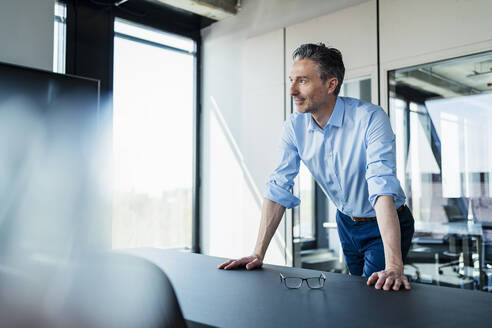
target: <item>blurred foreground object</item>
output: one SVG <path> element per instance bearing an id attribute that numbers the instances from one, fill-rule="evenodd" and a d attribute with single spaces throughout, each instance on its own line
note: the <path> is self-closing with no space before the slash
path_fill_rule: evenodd
<path id="1" fill-rule="evenodd" d="M 100 103 L 99 81 L 0 63 L 0 327 L 184 327 L 184 321 L 172 287 L 165 274 L 151 263 L 121 254 L 109 254 L 111 242 L 111 195 L 106 184 L 108 160 L 111 156 L 111 111 Z"/>
<path id="2" fill-rule="evenodd" d="M 152 263 L 132 256 L 120 254 L 98 254 L 65 263 L 34 258 L 24 269 L 29 269 L 29 274 L 23 271 L 5 267 L 0 267 L 0 319 L 4 327 L 88 327 L 128 328 L 139 327 L 186 327 L 184 319 L 172 286 L 166 275 Z"/>

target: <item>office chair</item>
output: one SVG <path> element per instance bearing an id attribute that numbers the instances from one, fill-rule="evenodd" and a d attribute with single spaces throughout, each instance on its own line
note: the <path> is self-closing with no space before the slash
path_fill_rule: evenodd
<path id="1" fill-rule="evenodd" d="M 91 326 L 132 328 L 141 327 L 163 328 L 180 327 L 186 327 L 185 322 L 172 285 L 164 272 L 155 265 L 147 260 L 124 254 L 107 254 L 89 258 L 87 261 L 82 261 L 80 266 L 74 270 L 74 280 L 80 283 L 72 284 L 72 289 L 68 293 L 73 301 L 67 303 L 66 308 L 69 312 L 75 315 L 85 314 L 87 318 L 95 318 Z"/>
<path id="2" fill-rule="evenodd" d="M 408 281 L 423 282 L 423 277 L 421 272 L 417 264 L 428 263 L 436 263 L 436 254 L 445 250 L 445 246 L 442 239 L 432 238 L 431 236 L 427 236 L 424 234 L 420 236 L 414 236 L 412 241 L 412 245 L 407 256 L 405 260 L 404 265 L 409 266 L 415 270 L 415 278 L 410 275 L 406 277 L 410 279 Z"/>
<path id="3" fill-rule="evenodd" d="M 439 265 L 438 272 L 441 276 L 443 273 L 443 268 L 452 267 L 452 270 L 457 273 L 459 278 L 465 278 L 464 269 L 465 266 L 473 266 L 472 260 L 468 250 L 473 249 L 473 242 L 469 239 L 464 243 L 465 238 L 463 236 L 455 234 L 449 234 L 444 237 L 444 242 L 448 245 L 448 249 L 444 251 L 440 254 L 442 258 L 447 259 L 446 263 Z M 447 205 L 442 205 L 449 222 L 466 222 L 468 209 L 465 210 L 462 199 L 458 199 L 450 198 Z"/>
<path id="4" fill-rule="evenodd" d="M 471 266 L 471 258 L 463 256 L 462 237 L 455 234 L 450 234 L 446 235 L 441 238 L 437 238 L 430 232 L 426 233 L 422 233 L 413 239 L 412 243 L 412 247 L 409 253 L 405 264 L 415 269 L 416 281 L 421 281 L 421 272 L 416 264 L 421 263 L 435 263 L 437 267 L 437 271 L 440 276 L 444 273 L 443 269 L 447 267 L 452 267 L 453 271 L 457 273 L 458 277 L 462 279 L 465 278 L 464 269 L 465 265 Z M 452 199 L 450 198 L 447 205 L 442 205 L 449 222 L 453 222 L 466 221 L 466 216 L 461 204 L 460 199 Z M 471 248 L 470 241 L 466 244 Z"/>
<path id="5" fill-rule="evenodd" d="M 448 250 L 442 252 L 443 257 L 447 257 L 453 259 L 446 263 L 439 265 L 439 274 L 443 274 L 443 268 L 452 267 L 453 271 L 456 272 L 459 278 L 463 278 L 466 276 L 462 273 L 464 266 L 473 266 L 471 257 L 464 253 L 469 253 L 469 249 L 473 249 L 473 244 L 471 240 L 468 239 L 465 246 L 468 250 L 463 249 L 463 237 L 455 234 L 447 234 L 444 238 L 446 244 L 448 244 Z"/>
<path id="6" fill-rule="evenodd" d="M 152 263 L 142 259 L 128 255 L 111 253 L 92 255 L 73 261 L 51 265 L 35 263 L 29 266 L 30 272 L 23 272 L 15 268 L 6 268 L 0 265 L 0 317 L 6 326 L 19 327 L 62 327 L 83 328 L 87 327 L 130 328 L 144 327 L 155 328 L 187 327 L 173 288 L 165 273 Z M 42 271 L 42 279 L 36 276 Z"/>

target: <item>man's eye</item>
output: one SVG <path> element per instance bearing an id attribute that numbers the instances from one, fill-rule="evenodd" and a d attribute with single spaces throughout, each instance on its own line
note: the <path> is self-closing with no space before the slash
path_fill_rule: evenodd
<path id="1" fill-rule="evenodd" d="M 300 79 L 300 81 L 298 81 L 302 84 L 304 84 L 308 81 L 305 79 Z"/>

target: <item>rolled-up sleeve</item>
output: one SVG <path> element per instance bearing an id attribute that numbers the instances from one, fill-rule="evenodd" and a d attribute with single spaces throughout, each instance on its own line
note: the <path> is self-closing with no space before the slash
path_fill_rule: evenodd
<path id="1" fill-rule="evenodd" d="M 365 136 L 366 150 L 366 178 L 368 186 L 369 200 L 373 208 L 379 195 L 387 195 L 393 196 L 395 204 L 402 204 L 404 201 L 404 195 L 399 182 L 396 176 L 395 149 L 395 136 L 391 128 L 389 118 L 383 110 L 379 108 L 373 112 L 369 120 Z"/>
<path id="2" fill-rule="evenodd" d="M 287 208 L 297 207 L 300 203 L 300 199 L 294 196 L 291 192 L 291 190 L 294 184 L 294 180 L 299 171 L 300 159 L 293 137 L 293 128 L 289 119 L 284 124 L 283 133 L 279 147 L 280 161 L 276 168 L 270 176 L 266 186 L 264 197 L 282 205 Z"/>

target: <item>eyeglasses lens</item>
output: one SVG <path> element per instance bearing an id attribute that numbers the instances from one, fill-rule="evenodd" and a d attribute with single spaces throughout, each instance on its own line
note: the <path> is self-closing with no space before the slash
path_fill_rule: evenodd
<path id="1" fill-rule="evenodd" d="M 318 288 L 322 288 L 324 284 L 324 278 L 323 280 L 320 276 L 319 278 L 309 278 L 307 279 L 307 283 L 309 287 L 314 289 Z"/>
<path id="2" fill-rule="evenodd" d="M 288 288 L 300 288 L 301 285 L 303 280 L 300 278 L 291 277 L 289 278 L 285 278 L 285 283 Z"/>

